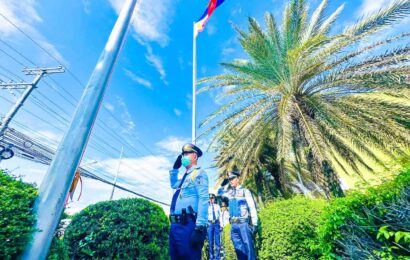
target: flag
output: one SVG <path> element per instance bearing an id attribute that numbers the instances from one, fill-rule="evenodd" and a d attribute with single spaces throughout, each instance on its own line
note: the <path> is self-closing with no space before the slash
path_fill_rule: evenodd
<path id="1" fill-rule="evenodd" d="M 209 4 L 207 8 L 203 14 L 197 22 L 196 21 L 194 26 L 195 38 L 199 32 L 202 32 L 207 22 L 212 14 L 216 8 L 220 6 L 224 1 L 225 0 L 210 0 Z"/>

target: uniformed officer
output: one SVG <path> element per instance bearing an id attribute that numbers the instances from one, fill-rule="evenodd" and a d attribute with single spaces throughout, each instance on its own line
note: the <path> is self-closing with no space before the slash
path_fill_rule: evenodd
<path id="1" fill-rule="evenodd" d="M 226 202 L 222 202 L 221 205 L 221 211 L 220 220 L 221 232 L 225 226 L 229 224 L 229 217 L 230 219 L 228 208 Z"/>
<path id="2" fill-rule="evenodd" d="M 208 216 L 208 233 L 209 251 L 210 259 L 212 260 L 214 259 L 219 260 L 220 258 L 220 228 L 221 230 L 220 221 L 220 209 L 219 204 L 215 202 L 215 194 L 210 193 L 209 195 Z"/>
<path id="3" fill-rule="evenodd" d="M 246 259 L 251 260 L 256 259 L 255 248 L 254 250 L 253 233 L 255 232 L 258 220 L 256 208 L 252 195 L 249 190 L 239 185 L 239 178 L 240 174 L 239 172 L 231 171 L 228 177 L 222 184 L 223 185 L 230 183 L 230 188 L 225 191 L 222 187 L 218 191 L 218 195 L 219 195 L 229 198 L 229 209 L 231 228 L 231 237 L 238 260 Z"/>
<path id="4" fill-rule="evenodd" d="M 170 219 L 171 225 L 169 243 L 171 259 L 201 259 L 201 252 L 206 236 L 206 225 L 208 221 L 208 178 L 206 172 L 200 169 L 197 165 L 198 158 L 202 156 L 202 151 L 196 146 L 190 143 L 183 146 L 182 150 L 182 154 L 178 156 L 170 173 L 170 179 L 171 187 L 176 190 L 172 199 L 170 211 Z M 181 179 L 178 179 L 178 171 L 182 164 L 187 169 Z"/>

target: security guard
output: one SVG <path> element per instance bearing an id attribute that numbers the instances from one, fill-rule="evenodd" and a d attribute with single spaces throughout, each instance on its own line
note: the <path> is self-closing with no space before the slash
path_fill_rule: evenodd
<path id="1" fill-rule="evenodd" d="M 171 225 L 169 243 L 171 259 L 201 259 L 201 252 L 206 236 L 206 227 L 208 220 L 208 178 L 206 172 L 200 169 L 197 165 L 198 158 L 202 156 L 202 151 L 195 145 L 188 143 L 182 147 L 182 154 L 178 156 L 170 173 L 170 178 L 171 188 L 176 190 L 172 199 L 170 211 L 170 219 Z M 182 164 L 187 169 L 181 179 L 178 179 L 178 171 Z"/>
<path id="2" fill-rule="evenodd" d="M 224 190 L 222 187 L 218 190 L 218 195 L 219 195 L 229 198 L 229 209 L 231 228 L 231 237 L 238 260 L 246 259 L 251 260 L 256 259 L 255 248 L 254 250 L 253 233 L 255 232 L 258 220 L 256 208 L 252 195 L 249 190 L 239 185 L 239 178 L 240 174 L 239 172 L 231 171 L 228 176 L 228 178 L 222 184 L 224 187 L 229 181 L 231 189 Z"/>
<path id="3" fill-rule="evenodd" d="M 220 260 L 220 233 L 221 229 L 220 222 L 220 208 L 219 204 L 215 202 L 215 198 L 216 198 L 215 194 L 210 193 L 209 195 L 208 216 L 208 233 L 209 251 L 210 259 L 213 260 L 213 259 Z"/>

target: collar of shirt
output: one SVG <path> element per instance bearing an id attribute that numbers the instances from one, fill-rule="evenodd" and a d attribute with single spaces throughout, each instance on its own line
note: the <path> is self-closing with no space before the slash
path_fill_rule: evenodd
<path id="1" fill-rule="evenodd" d="M 187 173 L 189 174 L 193 172 L 194 170 L 199 169 L 201 168 L 196 165 L 188 169 Z"/>
<path id="2" fill-rule="evenodd" d="M 242 186 L 242 185 L 239 185 L 235 188 L 232 189 L 237 190 L 244 188 Z"/>

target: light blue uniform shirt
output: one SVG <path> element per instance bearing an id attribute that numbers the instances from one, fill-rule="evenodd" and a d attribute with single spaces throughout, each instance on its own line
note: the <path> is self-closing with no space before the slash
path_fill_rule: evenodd
<path id="1" fill-rule="evenodd" d="M 250 218 L 252 225 L 257 226 L 258 222 L 258 219 L 256 207 L 253 197 L 250 191 L 242 186 L 240 185 L 235 188 L 231 187 L 230 189 L 224 189 L 222 186 L 218 191 L 218 195 L 229 199 L 229 213 L 231 218 L 235 218 L 246 219 Z"/>
<path id="2" fill-rule="evenodd" d="M 190 213 L 188 209 L 190 205 L 197 214 L 196 225 L 206 225 L 208 221 L 208 177 L 205 171 L 200 169 L 199 167 L 193 167 L 188 170 L 188 174 L 183 183 L 181 187 L 181 191 L 177 199 L 175 209 L 171 214 L 181 214 L 183 209 L 185 208 L 187 213 Z M 181 179 L 178 179 L 178 174 L 179 170 L 173 168 L 170 172 L 170 178 L 171 188 L 176 189 L 180 186 Z M 192 175 L 193 170 L 199 171 L 196 174 Z"/>

